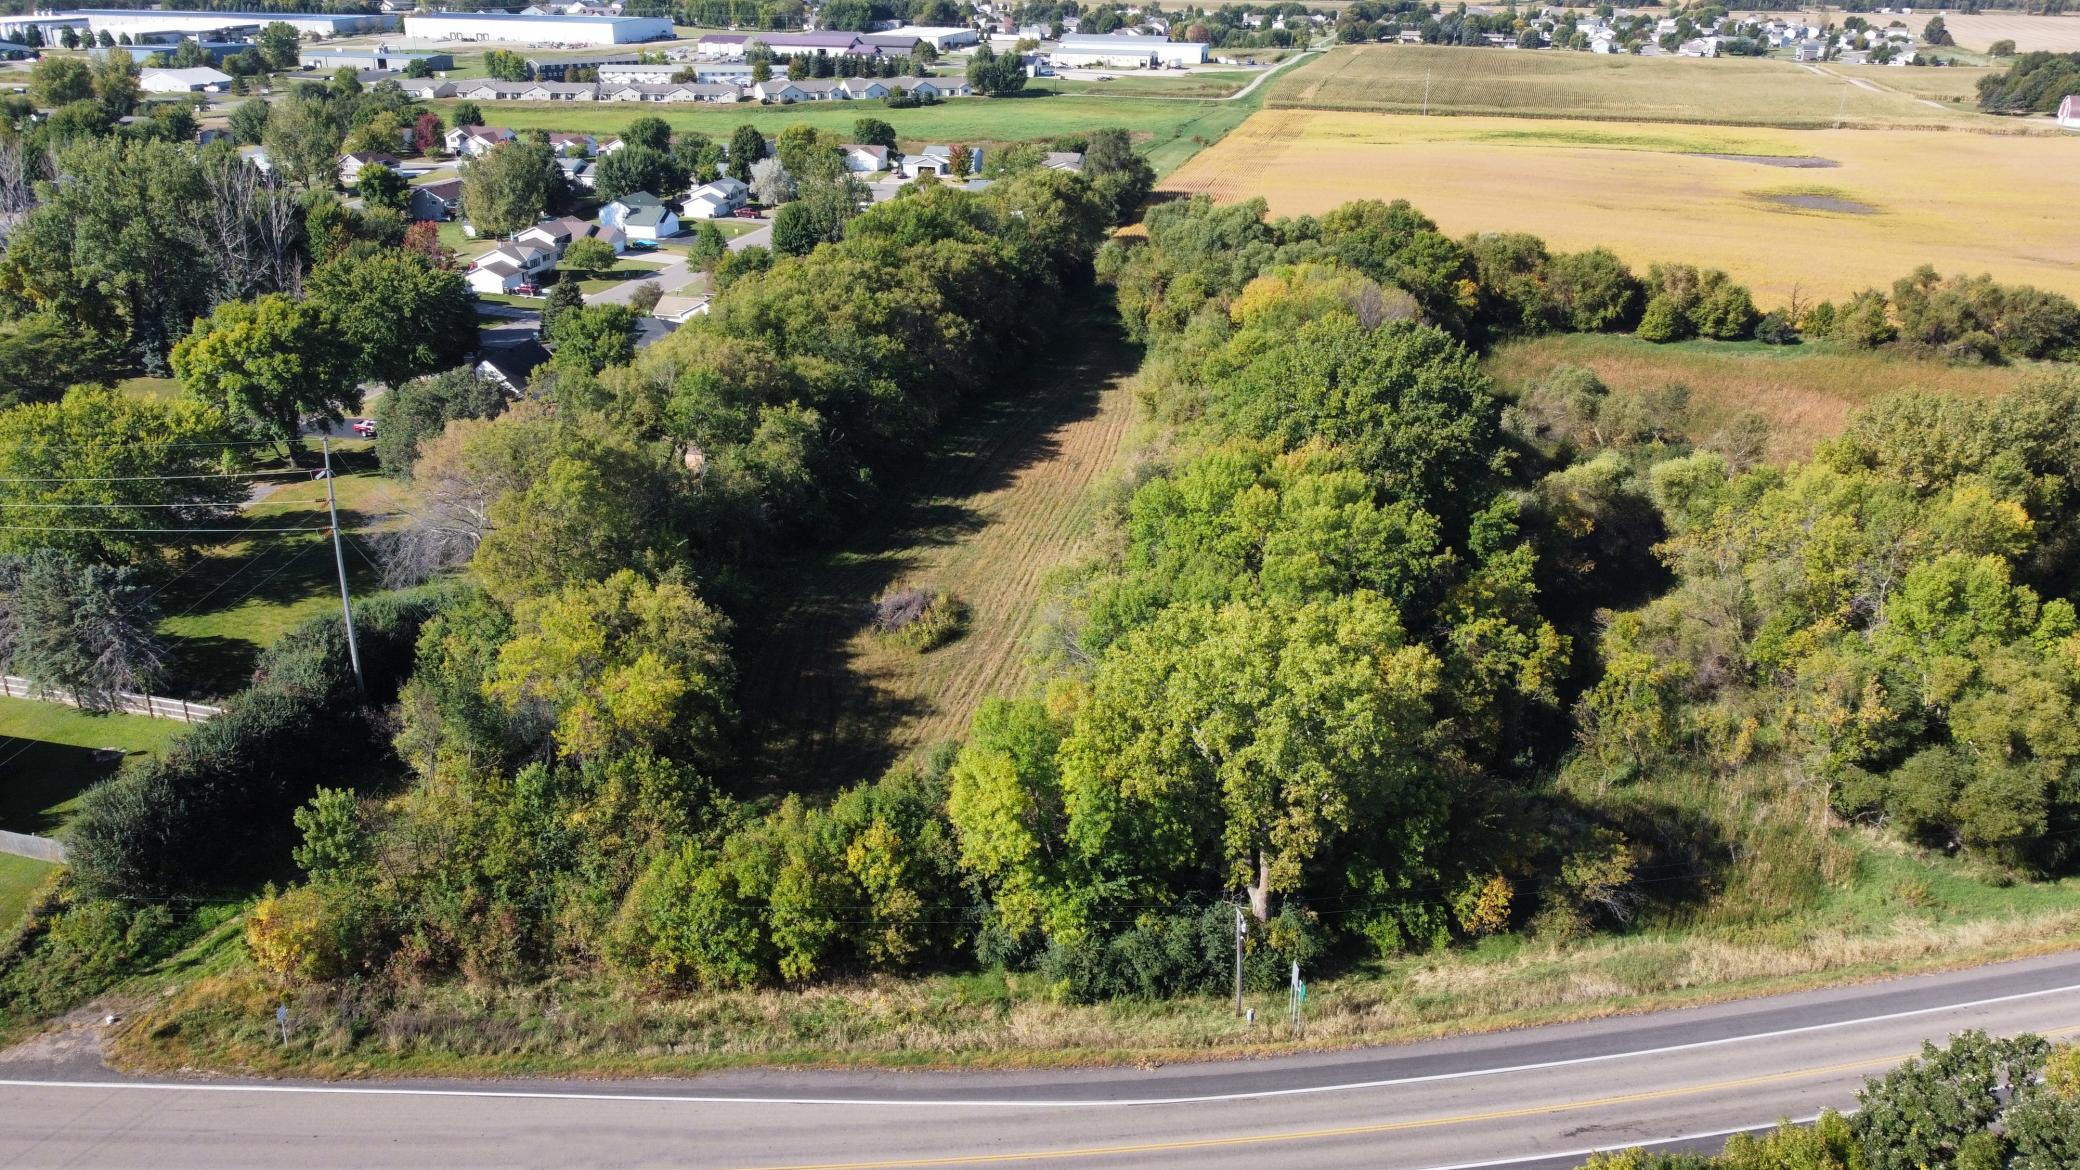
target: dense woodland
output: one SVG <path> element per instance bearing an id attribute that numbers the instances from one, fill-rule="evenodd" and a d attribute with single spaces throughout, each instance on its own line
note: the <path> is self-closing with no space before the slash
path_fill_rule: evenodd
<path id="1" fill-rule="evenodd" d="M 166 666 L 135 588 L 178 570 L 183 549 L 121 530 L 236 516 L 243 472 L 380 384 L 378 458 L 419 503 L 382 549 L 391 591 L 359 607 L 366 691 L 353 686 L 337 619 L 320 619 L 276 644 L 223 716 L 87 794 L 71 830 L 72 868 L 0 950 L 0 1002 L 12 1018 L 52 1010 L 178 942 L 197 907 L 253 902 L 245 937 L 261 970 L 288 985 L 583 978 L 646 993 L 995 967 L 1036 971 L 1065 1000 L 1173 996 L 1221 989 L 1241 914 L 1252 983 L 1518 932 L 1555 941 L 1679 920 L 1751 921 L 1795 910 L 1831 871 L 1831 839 L 1856 832 L 1958 857 L 2005 882 L 2072 872 L 2080 833 L 2080 624 L 2075 617 L 2080 309 L 2056 294 L 1928 269 L 1841 301 L 1763 311 L 1724 273 L 1671 263 L 1637 273 L 1604 249 L 1560 254 L 1522 233 L 1450 238 L 1409 204 L 1362 201 L 1314 218 L 1268 219 L 1263 203 L 1144 202 L 1154 176 L 1120 131 L 993 151 L 984 191 L 925 182 L 863 212 L 830 136 L 802 127 L 720 145 L 643 118 L 602 183 L 671 186 L 725 168 L 789 195 L 770 250 L 712 251 L 713 311 L 638 352 L 628 308 L 551 300 L 543 326 L 556 354 L 515 402 L 469 373 L 469 307 L 450 257 L 393 209 L 347 207 L 329 190 L 342 143 L 430 130 L 394 87 L 307 86 L 250 127 L 297 186 L 256 182 L 234 153 L 110 116 L 127 92 L 121 71 L 43 79 L 77 114 L 21 127 L 0 148 L 22 182 L 0 270 L 0 361 L 28 370 L 0 418 L 0 470 L 25 487 L 0 506 L 0 649 L 83 695 Z M 1149 447 L 1107 498 L 1100 555 L 1066 570 L 1034 650 L 1043 682 L 985 704 L 966 735 L 872 777 L 766 777 L 739 711 L 738 676 L 760 649 L 740 631 L 780 557 L 821 547 L 901 491 L 899 471 L 946 421 L 992 397 L 1062 391 L 1021 371 L 1096 311 L 1139 347 Z M 1480 370 L 1498 341 L 1548 331 L 1879 348 L 1937 361 L 2030 364 L 2026 388 L 1991 402 L 1904 392 L 1881 398 L 1803 464 L 1769 464 L 1759 417 L 1692 434 L 1680 392 L 1615 394 L 1587 370 L 1561 369 L 1506 399 Z M 481 227 L 514 230 L 564 199 L 545 142 L 516 142 L 468 168 L 463 199 Z M 102 509 L 108 531 L 43 533 L 22 517 L 49 506 Z M 170 371 L 190 393 L 147 402 L 105 388 L 131 371 Z M 959 631 L 949 609 L 925 597 L 884 620 L 945 622 L 908 642 L 922 651 Z M 1045 168 L 1048 149 L 1084 149 L 1082 176 Z"/>

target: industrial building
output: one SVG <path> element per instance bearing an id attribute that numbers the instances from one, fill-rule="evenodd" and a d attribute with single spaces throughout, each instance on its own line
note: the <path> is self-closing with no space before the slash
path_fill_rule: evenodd
<path id="1" fill-rule="evenodd" d="M 671 38 L 674 34 L 670 19 L 658 17 L 626 17 L 579 15 L 512 15 L 501 13 L 473 13 L 447 12 L 404 16 L 404 29 L 408 36 L 438 40 L 456 40 L 535 45 L 587 45 L 630 44 Z"/>
<path id="2" fill-rule="evenodd" d="M 942 54 L 952 49 L 979 44 L 980 34 L 973 28 L 961 27 L 904 25 L 881 32 L 863 34 L 864 40 L 887 51 L 906 55 L 914 52 L 917 43 L 922 42 Z"/>
<path id="3" fill-rule="evenodd" d="M 424 61 L 429 69 L 439 72 L 455 68 L 452 54 L 423 51 L 395 51 L 382 46 L 371 48 L 341 49 L 331 48 L 304 48 L 300 54 L 301 67 L 330 73 L 344 66 L 359 70 L 402 71 L 416 61 Z"/>
<path id="4" fill-rule="evenodd" d="M 1056 67 L 1085 68 L 1131 68 L 1193 65 L 1206 63 L 1208 46 L 1200 43 L 1176 42 L 1155 37 L 1117 34 L 1091 35 L 1070 34 L 1063 37 L 1059 45 L 1048 52 L 1051 60 Z"/>
<path id="5" fill-rule="evenodd" d="M 381 32 L 396 27 L 397 16 L 385 14 L 347 14 L 279 13 L 229 11 L 225 12 L 137 9 L 114 10 L 84 9 L 71 14 L 85 19 L 95 34 L 105 30 L 113 36 L 153 33 L 210 31 L 236 25 L 263 25 L 279 22 L 293 26 L 301 35 L 325 37 Z"/>
<path id="6" fill-rule="evenodd" d="M 82 17 L 72 16 L 53 16 L 48 14 L 28 16 L 21 15 L 0 17 L 0 40 L 21 41 L 27 37 L 29 29 L 33 27 L 39 30 L 46 44 L 57 44 L 65 28 L 71 28 L 77 31 L 85 31 L 89 29 L 88 21 Z"/>
<path id="7" fill-rule="evenodd" d="M 149 68 L 142 71 L 139 83 L 140 89 L 147 93 L 164 94 L 193 93 L 222 93 L 228 88 L 232 80 L 231 76 L 214 68 L 201 67 L 185 68 Z"/>

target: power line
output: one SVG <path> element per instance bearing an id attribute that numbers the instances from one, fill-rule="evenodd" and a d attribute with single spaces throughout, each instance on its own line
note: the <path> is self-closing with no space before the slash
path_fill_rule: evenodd
<path id="1" fill-rule="evenodd" d="M 0 530 L 36 532 L 99 533 L 128 534 L 228 534 L 257 533 L 271 534 L 294 533 L 321 533 L 327 530 L 325 525 L 298 527 L 263 528 L 169 528 L 0 525 Z"/>
<path id="2" fill-rule="evenodd" d="M 295 474 L 309 477 L 313 473 L 304 468 L 290 468 L 229 473 L 204 473 L 169 475 L 115 476 L 87 477 L 0 477 L 0 483 L 92 483 L 214 479 L 245 479 L 263 475 Z"/>

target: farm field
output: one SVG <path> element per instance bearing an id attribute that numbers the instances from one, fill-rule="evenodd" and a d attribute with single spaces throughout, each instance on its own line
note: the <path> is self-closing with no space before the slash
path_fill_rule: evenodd
<path id="1" fill-rule="evenodd" d="M 745 643 L 760 648 L 745 664 L 744 707 L 756 741 L 770 745 L 760 773 L 792 789 L 865 780 L 904 754 L 955 738 L 984 698 L 1015 694 L 1028 679 L 1028 648 L 1051 572 L 1087 554 L 1099 503 L 1095 487 L 1123 464 L 1135 414 L 1130 375 L 1138 357 L 1119 337 L 1108 306 L 1101 303 L 1064 328 L 1068 344 L 1055 368 L 1035 373 L 1048 387 L 972 405 L 950 424 L 909 483 L 890 485 L 889 498 L 910 501 L 840 550 L 781 567 L 770 580 L 785 583 L 764 622 L 747 622 Z M 912 587 L 949 591 L 971 608 L 967 636 L 923 655 L 884 644 L 865 628 L 870 605 L 887 590 Z"/>
<path id="2" fill-rule="evenodd" d="M 2012 133 L 2024 127 L 2015 120 L 1933 106 L 1887 87 L 1895 74 L 1940 72 L 1934 69 L 1869 69 L 1871 86 L 1852 85 L 1846 78 L 1786 61 L 1756 58 L 1696 59 L 1628 57 L 1566 52 L 1507 52 L 1477 47 L 1411 46 L 1342 46 L 1270 83 L 1269 107 L 1447 114 L 1794 127 L 1927 127 Z"/>
<path id="3" fill-rule="evenodd" d="M 1161 174 L 1241 122 L 1252 111 L 1256 98 L 1232 102 L 1038 94 L 1016 99 L 957 99 L 916 109 L 889 109 L 877 102 L 806 103 L 789 106 L 734 105 L 692 109 L 630 109 L 623 103 L 479 103 L 487 122 L 517 130 L 542 129 L 614 135 L 639 116 L 660 116 L 677 131 L 692 130 L 723 138 L 747 121 L 770 134 L 797 122 L 849 137 L 858 118 L 873 117 L 889 121 L 906 149 L 940 141 L 990 145 L 1118 127 L 1127 128 Z M 428 103 L 449 118 L 454 102 Z"/>
<path id="4" fill-rule="evenodd" d="M 1840 349 L 1823 342 L 1776 348 L 1753 342 L 1693 341 L 1661 346 L 1625 335 L 1563 334 L 1507 342 L 1497 347 L 1483 363 L 1502 391 L 1513 397 L 1560 366 L 1587 367 L 1618 393 L 1659 390 L 1674 383 L 1689 388 L 1689 432 L 1704 440 L 1748 410 L 1762 414 L 1771 424 L 1770 460 L 1783 461 L 1807 458 L 1819 442 L 1840 433 L 1853 409 L 1888 393 L 1913 387 L 1971 396 L 1996 395 L 2010 390 L 2030 373 L 2019 367 L 1966 366 L 1904 358 L 1887 353 Z"/>
<path id="5" fill-rule="evenodd" d="M 1039 78 L 1029 82 L 1029 87 L 1055 93 L 1184 98 L 1220 98 L 1236 92 L 1256 77 L 1258 70 L 1210 71 L 1178 73 L 1148 74 L 1129 72 L 1115 73 L 1110 81 L 1079 78 Z"/>
<path id="6" fill-rule="evenodd" d="M 1888 285 L 1923 263 L 2080 296 L 2080 231 L 2064 196 L 2080 181 L 2080 139 L 1916 131 L 1804 131 L 1484 118 L 1441 118 L 1269 109 L 1165 179 L 1158 189 L 1176 194 L 1207 194 L 1222 202 L 1263 196 L 1275 215 L 1318 213 L 1357 198 L 1407 198 L 1453 235 L 1482 231 L 1532 231 L 1561 251 L 1607 246 L 1634 265 L 1678 261 L 1723 268 L 1751 287 L 1765 307 L 1781 304 L 1796 291 L 1813 300 Z"/>
<path id="7" fill-rule="evenodd" d="M 2080 16 L 2050 16 L 2015 13 L 1978 13 L 1930 12 L 1929 16 L 1940 15 L 1959 47 L 1983 52 L 1995 41 L 2006 39 L 2015 41 L 2019 52 L 2044 51 L 2067 52 L 2080 51 Z M 1927 19 L 1917 18 L 1910 22 L 1917 31 L 1925 25 Z"/>
<path id="8" fill-rule="evenodd" d="M 1858 68 L 1825 64 L 1822 69 L 1841 76 L 1852 77 L 1917 98 L 1975 106 L 1977 95 L 1976 85 L 1980 78 L 2006 71 L 1988 66 L 1961 66 L 1934 68 Z M 2017 126 L 2014 119 L 2002 119 L 2009 128 Z"/>

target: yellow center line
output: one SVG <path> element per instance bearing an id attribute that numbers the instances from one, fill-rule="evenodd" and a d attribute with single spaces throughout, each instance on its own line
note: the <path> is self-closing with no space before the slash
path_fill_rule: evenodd
<path id="1" fill-rule="evenodd" d="M 1660 1089 L 1559 1104 L 1534 1106 L 1434 1118 L 1262 1134 L 1089 1147 L 964 1155 L 805 1164 L 768 1165 L 744 1170 L 899 1170 L 903 1168 L 975 1165 L 1150 1154 L 1364 1136 L 1412 1130 L 1488 1122 L 1619 1105 L 1828 1076 L 1865 1069 L 1892 1067 L 1919 1056 L 1919 1051 L 1689 1086 Z M 2080 1024 L 2053 1029 L 2037 1030 L 2035 1034 L 2049 1039 L 2080 1031 Z"/>
<path id="2" fill-rule="evenodd" d="M 1275 1133 L 1117 1145 L 986 1154 L 804 1164 L 769 1165 L 745 1170 L 893 1170 L 897 1168 L 985 1164 L 1145 1154 L 1373 1135 L 1419 1129 L 1488 1122 L 1663 1099 L 1897 1065 L 1915 1054 L 1899 1054 L 1845 1063 L 1683 1087 L 1662 1089 L 1559 1104 L 1524 1107 L 1442 1117 Z"/>

